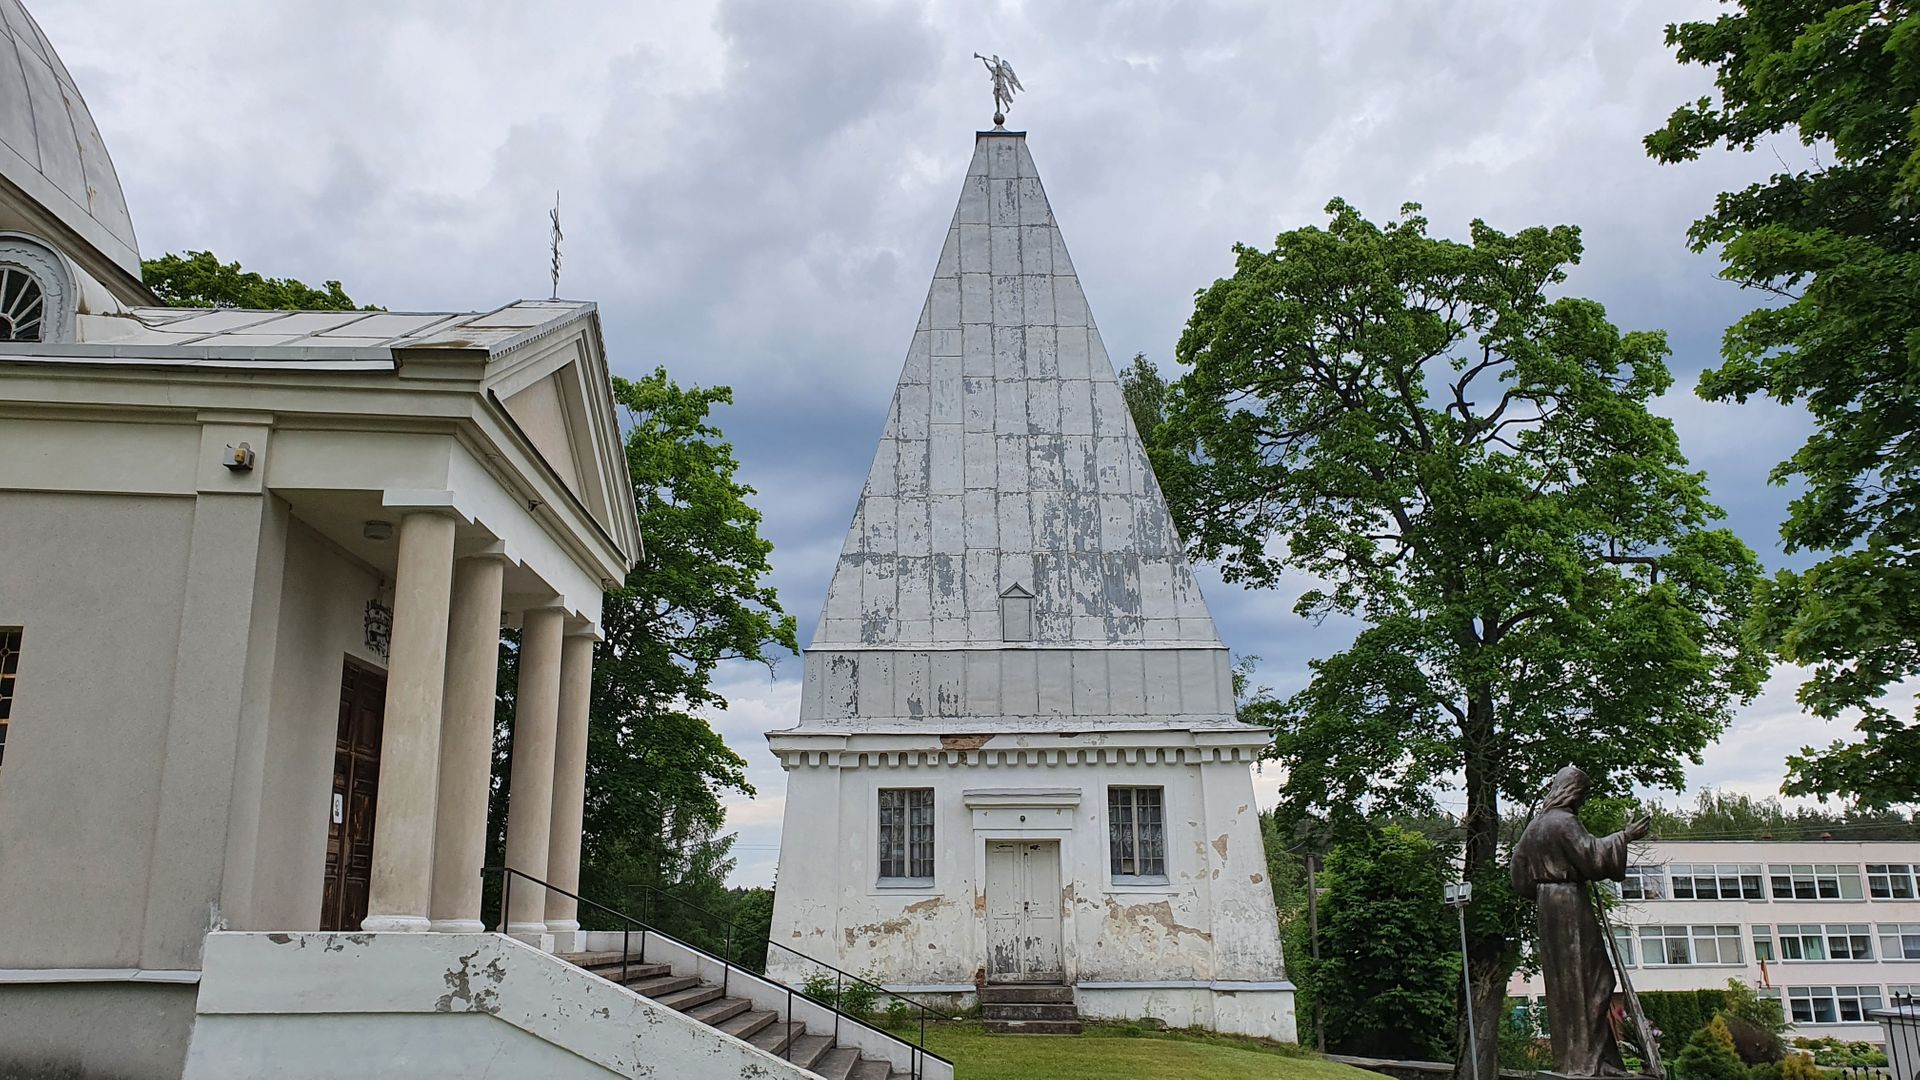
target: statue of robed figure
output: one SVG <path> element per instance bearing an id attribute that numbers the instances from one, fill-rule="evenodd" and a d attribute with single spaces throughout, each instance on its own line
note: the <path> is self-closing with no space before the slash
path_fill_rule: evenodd
<path id="1" fill-rule="evenodd" d="M 1589 892 L 1590 881 L 1625 879 L 1629 844 L 1645 837 L 1650 829 L 1647 819 L 1636 820 L 1620 832 L 1596 839 L 1574 814 L 1588 797 L 1590 782 L 1584 771 L 1570 765 L 1555 774 L 1537 814 L 1527 826 L 1512 853 L 1512 882 L 1519 895 L 1536 903 L 1539 955 L 1546 992 L 1548 1022 L 1556 1074 L 1580 1077 L 1620 1077 L 1630 1075 L 1620 1054 L 1614 1011 L 1615 978 L 1609 933 L 1603 926 Z"/>

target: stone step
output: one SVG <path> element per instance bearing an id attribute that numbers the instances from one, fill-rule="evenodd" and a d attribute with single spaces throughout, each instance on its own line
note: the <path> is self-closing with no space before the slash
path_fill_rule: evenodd
<path id="1" fill-rule="evenodd" d="M 723 998 L 683 1010 L 689 1017 L 712 1026 L 719 1027 L 727 1020 L 750 1011 L 752 1006 L 748 1000 L 739 998 Z"/>
<path id="2" fill-rule="evenodd" d="M 857 1050 L 837 1047 L 829 1050 L 810 1066 L 811 1070 L 827 1080 L 848 1080 L 853 1069 L 860 1061 Z"/>
<path id="3" fill-rule="evenodd" d="M 777 1018 L 777 1014 L 771 1010 L 750 1010 L 715 1025 L 720 1030 L 739 1039 L 751 1041 L 755 1035 L 773 1023 Z"/>
<path id="4" fill-rule="evenodd" d="M 764 1026 L 746 1041 L 776 1056 L 784 1057 L 788 1044 L 805 1031 L 804 1025 L 796 1023 L 782 1023 L 776 1022 Z"/>
<path id="5" fill-rule="evenodd" d="M 989 984 L 980 989 L 980 1001 L 982 1005 L 995 1004 L 1074 1004 L 1073 987 L 1056 984 Z"/>
<path id="6" fill-rule="evenodd" d="M 654 996 L 655 1000 L 661 1004 L 679 1011 L 684 1011 L 719 1000 L 724 996 L 720 986 L 708 983 L 702 983 L 692 988 Z"/>
<path id="7" fill-rule="evenodd" d="M 1037 1021 L 1041 1020 L 1078 1021 L 1077 1007 L 1069 1003 L 995 1003 L 983 1005 L 981 1009 L 982 1019 L 988 1021 Z"/>
<path id="8" fill-rule="evenodd" d="M 664 995 L 694 988 L 701 985 L 701 980 L 693 976 L 665 975 L 638 981 L 630 981 L 627 985 L 629 989 L 648 997 L 658 998 Z"/>
<path id="9" fill-rule="evenodd" d="M 982 1023 L 987 1032 L 999 1034 L 1062 1035 L 1077 1035 L 1082 1033 L 1082 1024 L 1077 1020 L 1070 1021 L 1048 1020 L 1015 1020 L 997 1021 L 989 1020 Z"/>
<path id="10" fill-rule="evenodd" d="M 890 1066 L 887 1062 L 861 1058 L 853 1067 L 846 1080 L 892 1080 L 893 1074 Z M 900 1076 L 911 1076 L 903 1072 Z"/>
<path id="11" fill-rule="evenodd" d="M 799 1067 L 811 1070 L 815 1064 L 834 1047 L 830 1036 L 805 1033 L 802 1025 L 802 1033 L 795 1036 L 790 1047 L 781 1056 Z"/>

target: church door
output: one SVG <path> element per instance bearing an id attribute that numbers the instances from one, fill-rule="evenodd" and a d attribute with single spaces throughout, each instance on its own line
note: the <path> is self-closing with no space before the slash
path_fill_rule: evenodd
<path id="1" fill-rule="evenodd" d="M 367 915 L 382 726 L 386 688 L 386 675 L 347 660 L 343 673 L 338 720 L 334 777 L 328 808 L 329 820 L 320 930 L 357 930 Z"/>
<path id="2" fill-rule="evenodd" d="M 1056 842 L 988 841 L 986 884 L 988 904 L 988 979 L 994 982 L 1059 982 L 1063 977 L 1061 958 L 1061 922 L 1060 845 Z"/>

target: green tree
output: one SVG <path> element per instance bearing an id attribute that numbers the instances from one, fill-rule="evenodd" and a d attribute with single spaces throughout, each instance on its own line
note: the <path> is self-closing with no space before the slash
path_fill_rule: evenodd
<path id="1" fill-rule="evenodd" d="M 1320 905 L 1320 960 L 1312 960 L 1298 929 L 1288 959 L 1289 972 L 1300 989 L 1304 1032 L 1310 1015 L 1321 1018 L 1329 1051 L 1397 1059 L 1429 1060 L 1450 1055 L 1455 1037 L 1454 1004 L 1460 975 L 1453 914 L 1438 901 L 1448 876 L 1446 854 L 1421 835 L 1391 826 L 1361 832 L 1332 847 L 1325 860 Z"/>
<path id="2" fill-rule="evenodd" d="M 726 790 L 751 794 L 743 761 L 700 714 L 727 706 L 712 680 L 722 662 L 747 661 L 772 667 L 780 649 L 797 650 L 796 621 L 782 611 L 774 588 L 765 584 L 772 544 L 759 535 L 760 515 L 748 501 L 756 492 L 737 478 L 738 461 L 709 413 L 732 400 L 730 388 L 678 387 L 661 368 L 638 380 L 614 379 L 614 395 L 627 420 L 626 449 L 647 559 L 604 598 L 603 639 L 595 648 L 581 870 L 581 894 L 620 909 L 647 913 L 656 924 L 717 950 L 726 930 L 720 921 L 735 905 L 723 882 L 733 865 L 720 797 Z M 495 836 L 502 836 L 515 655 L 510 646 L 503 657 Z M 648 896 L 646 886 L 664 889 L 688 903 L 662 906 Z"/>
<path id="3" fill-rule="evenodd" d="M 1119 372 L 1119 379 L 1123 397 L 1143 444 L 1150 447 L 1154 444 L 1158 428 L 1165 417 L 1166 400 L 1169 386 L 1167 380 L 1143 353 L 1136 353 L 1131 362 Z"/>
<path id="4" fill-rule="evenodd" d="M 184 256 L 172 253 L 142 262 L 142 280 L 165 305 L 181 307 L 210 307 L 273 310 L 379 310 L 375 308 L 358 309 L 339 281 L 328 280 L 320 290 L 292 278 L 270 278 L 243 270 L 238 262 L 223 263 L 209 251 L 188 251 Z"/>
<path id="5" fill-rule="evenodd" d="M 1603 794 L 1637 784 L 1679 787 L 1685 764 L 1725 727 L 1732 702 L 1757 692 L 1764 666 L 1740 630 L 1759 569 L 1751 552 L 1716 520 L 1701 474 L 1688 469 L 1671 424 L 1647 408 L 1671 383 L 1662 333 L 1616 331 L 1595 301 L 1552 296 L 1582 251 L 1576 228 L 1530 228 L 1509 237 L 1476 220 L 1468 244 L 1430 237 L 1414 206 L 1383 227 L 1336 199 L 1330 225 L 1283 232 L 1271 251 L 1238 246 L 1235 273 L 1201 292 L 1177 353 L 1189 370 L 1174 385 L 1154 464 L 1195 558 L 1218 560 L 1228 580 L 1274 588 L 1288 569 L 1320 579 L 1295 606 L 1306 617 L 1351 612 L 1366 623 L 1349 649 L 1313 662 L 1310 685 L 1269 713 L 1277 734 L 1272 754 L 1288 769 L 1281 802 L 1333 816 L 1431 811 L 1433 790 L 1464 781 L 1464 860 L 1477 896 L 1470 913 L 1472 982 L 1482 1076 L 1492 1073 L 1498 1020 L 1524 919 L 1497 865 L 1501 799 L 1531 802 L 1552 772 L 1571 761 L 1585 767 Z"/>
<path id="6" fill-rule="evenodd" d="M 1774 471 L 1774 481 L 1805 484 L 1780 532 L 1787 549 L 1830 553 L 1810 570 L 1781 572 L 1764 585 L 1754 611 L 1757 635 L 1777 656 L 1812 669 L 1798 699 L 1815 716 L 1830 720 L 1858 713 L 1859 743 L 1807 749 L 1789 760 L 1788 794 L 1843 795 L 1879 805 L 1913 802 L 1920 791 L 1920 715 L 1899 716 L 1882 703 L 1888 688 L 1920 673 L 1920 378 L 1920 109 L 1920 11 L 1910 2 L 1819 0 L 1740 0 L 1714 21 L 1669 25 L 1666 38 L 1680 60 L 1714 69 L 1717 95 L 1680 107 L 1645 145 L 1663 163 L 1693 159 L 1716 145 L 1750 153 L 1764 141 L 1777 159 L 1787 135 L 1803 144 L 1802 164 L 1720 197 L 1689 232 L 1695 250 L 1720 247 L 1724 277 L 1768 298 L 1726 332 L 1721 365 L 1702 376 L 1702 397 L 1743 402 L 1757 394 L 1804 405 L 1816 423 L 1813 435 Z"/>
<path id="7" fill-rule="evenodd" d="M 1746 1080 L 1747 1068 L 1735 1051 L 1732 1035 L 1724 1018 L 1717 1015 L 1691 1037 L 1675 1062 L 1675 1071 L 1680 1080 Z"/>
<path id="8" fill-rule="evenodd" d="M 1816 807 L 1785 808 L 1776 798 L 1758 799 L 1746 794 L 1708 790 L 1700 791 L 1692 808 L 1670 808 L 1652 800 L 1639 802 L 1629 816 L 1645 815 L 1651 819 L 1654 835 L 1662 839 L 1763 839 L 1813 841 L 1827 836 L 1848 840 L 1920 840 L 1920 822 L 1892 810 L 1848 806 L 1835 811 Z"/>

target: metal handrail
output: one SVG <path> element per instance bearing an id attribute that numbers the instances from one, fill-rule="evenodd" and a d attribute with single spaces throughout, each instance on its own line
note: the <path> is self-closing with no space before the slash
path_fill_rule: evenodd
<path id="1" fill-rule="evenodd" d="M 736 931 L 746 932 L 731 921 L 652 885 L 640 884 L 643 907 L 641 918 L 586 898 L 511 867 L 493 865 L 482 869 L 482 875 L 497 873 L 501 878 L 498 932 L 505 934 L 509 925 L 511 880 L 515 877 L 623 921 L 621 960 L 622 985 L 626 978 L 630 953 L 628 936 L 632 928 L 638 927 L 642 936 L 637 961 L 644 966 L 648 934 L 656 935 L 720 964 L 723 972 L 722 994 L 727 992 L 730 971 L 735 968 L 784 988 L 787 995 L 787 1030 L 782 1055 L 789 1060 L 793 1042 L 792 987 L 733 961 Z M 838 1045 L 840 1020 L 844 1019 L 908 1045 L 912 1051 L 910 1073 L 914 1080 L 922 1078 L 921 1058 L 930 1058 L 950 1066 L 954 1062 L 925 1048 L 927 1019 L 953 1020 L 918 1002 L 768 939 L 743 938 L 741 943 L 760 941 L 835 975 L 835 1002 L 828 1002 L 800 991 L 803 997 L 835 1014 L 834 1045 Z M 644 920 L 647 896 L 655 893 L 726 926 L 726 956 L 719 955 L 660 930 Z M 912 1043 L 893 1032 L 869 1022 L 866 1018 L 842 1011 L 837 1004 L 848 982 L 865 986 L 890 999 L 907 1003 L 918 1012 L 919 1039 Z"/>

